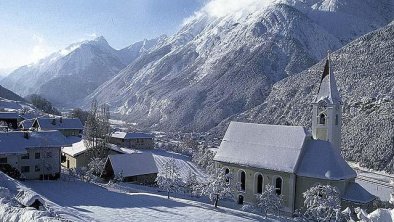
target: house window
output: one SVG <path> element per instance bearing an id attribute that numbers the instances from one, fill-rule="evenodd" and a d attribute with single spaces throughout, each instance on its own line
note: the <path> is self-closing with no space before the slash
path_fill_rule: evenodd
<path id="1" fill-rule="evenodd" d="M 46 158 L 52 158 L 52 152 L 46 152 Z"/>
<path id="2" fill-rule="evenodd" d="M 40 153 L 38 152 L 39 153 L 35 153 L 35 159 L 40 159 Z"/>
<path id="3" fill-rule="evenodd" d="M 243 190 L 244 192 L 245 188 L 245 181 L 246 175 L 244 171 L 241 171 L 240 176 L 241 190 Z"/>
<path id="4" fill-rule="evenodd" d="M 24 173 L 30 172 L 30 166 L 21 166 L 21 172 Z"/>
<path id="5" fill-rule="evenodd" d="M 225 169 L 225 174 L 226 182 L 229 182 L 229 177 L 228 176 L 229 172 L 230 172 L 228 168 Z"/>
<path id="6" fill-rule="evenodd" d="M 35 172 L 39 172 L 41 170 L 39 165 L 35 165 Z"/>
<path id="7" fill-rule="evenodd" d="M 4 164 L 7 163 L 7 157 L 1 157 L 0 160 L 0 164 Z"/>
<path id="8" fill-rule="evenodd" d="M 29 153 L 25 154 L 24 153 L 21 157 L 21 159 L 29 159 Z"/>
<path id="9" fill-rule="evenodd" d="M 336 113 L 335 120 L 335 125 L 338 125 L 339 121 L 338 113 L 337 115 Z"/>
<path id="10" fill-rule="evenodd" d="M 323 124 L 323 126 L 326 122 L 326 116 L 322 113 L 321 115 L 320 113 L 319 120 L 319 124 Z"/>
<path id="11" fill-rule="evenodd" d="M 263 177 L 260 173 L 257 177 L 256 185 L 257 187 L 257 193 L 262 194 L 263 188 Z"/>
<path id="12" fill-rule="evenodd" d="M 282 182 L 283 184 L 282 178 L 279 177 L 275 179 L 275 187 L 276 193 L 277 195 L 281 195 L 282 191 Z"/>

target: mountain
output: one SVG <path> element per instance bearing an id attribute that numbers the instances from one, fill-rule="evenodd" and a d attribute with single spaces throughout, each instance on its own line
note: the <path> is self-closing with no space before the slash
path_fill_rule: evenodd
<path id="1" fill-rule="evenodd" d="M 341 0 L 287 0 L 265 1 L 249 0 L 241 4 L 228 4 L 223 0 L 215 0 L 210 2 L 192 17 L 188 19 L 179 31 L 136 59 L 112 79 L 104 83 L 84 100 L 83 104 L 87 106 L 93 98 L 102 103 L 108 103 L 114 111 L 130 121 L 138 123 L 142 126 L 151 127 L 173 131 L 206 131 L 218 125 L 222 120 L 246 111 L 262 104 L 270 94 L 273 86 L 276 82 L 300 72 L 312 66 L 326 56 L 328 50 L 334 51 L 358 37 L 387 24 L 394 18 L 392 0 L 373 1 Z"/>
<path id="2" fill-rule="evenodd" d="M 143 53 L 155 44 L 156 40 L 147 40 L 136 43 L 122 50 L 114 50 L 102 36 L 95 39 L 73 44 L 66 48 L 50 55 L 34 64 L 20 67 L 5 78 L 0 83 L 9 89 L 23 96 L 33 94 L 37 94 L 41 95 L 55 104 L 66 105 L 72 104 L 77 100 L 84 98 L 104 82 L 110 79 L 136 57 Z"/>
<path id="3" fill-rule="evenodd" d="M 343 102 L 342 152 L 347 160 L 355 161 L 367 167 L 379 170 L 385 170 L 394 173 L 394 118 L 393 114 L 394 106 L 394 22 L 388 26 L 363 36 L 337 51 L 331 55 L 332 67 Z M 219 132 L 223 132 L 230 120 L 276 124 L 311 126 L 312 110 L 311 103 L 318 90 L 319 83 L 324 65 L 325 59 L 310 68 L 296 75 L 284 79 L 274 84 L 271 93 L 262 104 L 224 121 L 215 129 Z"/>
<path id="4" fill-rule="evenodd" d="M 24 102 L 25 100 L 21 97 L 13 92 L 1 86 L 0 87 L 0 97 L 5 99 L 12 100 L 20 101 Z"/>

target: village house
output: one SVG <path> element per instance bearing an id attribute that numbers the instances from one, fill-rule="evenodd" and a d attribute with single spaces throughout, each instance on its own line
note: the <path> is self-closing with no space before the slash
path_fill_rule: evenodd
<path id="1" fill-rule="evenodd" d="M 152 134 L 133 132 L 114 132 L 116 133 L 112 133 L 110 139 L 110 143 L 118 145 L 124 147 L 134 149 L 153 149 L 154 147 L 154 143 Z"/>
<path id="2" fill-rule="evenodd" d="M 61 147 L 68 145 L 65 137 L 58 131 L 41 131 L 37 132 L 25 131 L 14 131 L 10 132 L 0 132 L 0 164 L 2 167 L 9 166 L 17 170 L 21 173 L 21 177 L 27 179 L 56 179 L 60 177 L 60 168 Z"/>
<path id="3" fill-rule="evenodd" d="M 80 141 L 74 143 L 70 146 L 63 147 L 62 150 L 62 158 L 61 163 L 63 167 L 70 169 L 76 168 L 87 167 L 91 160 L 91 156 L 89 155 L 88 150 L 85 144 L 84 145 L 84 140 L 80 140 Z M 102 156 L 107 156 L 113 154 L 122 154 L 124 153 L 120 148 L 115 145 L 109 145 L 109 149 L 105 151 L 106 153 Z"/>
<path id="4" fill-rule="evenodd" d="M 0 125 L 4 127 L 7 127 L 7 129 L 17 129 L 18 127 L 18 121 L 20 118 L 19 114 L 15 112 L 0 112 Z"/>
<path id="5" fill-rule="evenodd" d="M 83 130 L 83 126 L 79 118 L 69 118 L 59 117 L 53 118 L 43 117 L 39 117 L 34 120 L 32 127 L 36 130 L 56 130 L 60 131 L 63 135 L 67 137 L 70 136 L 80 136 Z"/>
<path id="6" fill-rule="evenodd" d="M 356 173 L 341 156 L 341 122 L 342 102 L 336 84 L 334 76 L 330 69 L 329 59 L 327 59 L 320 84 L 318 93 L 312 104 L 313 108 L 312 123 L 312 133 L 310 134 L 304 126 L 290 126 L 259 124 L 251 123 L 231 122 L 227 130 L 217 153 L 214 158 L 218 167 L 223 168 L 225 174 L 232 173 L 233 177 L 240 185 L 240 190 L 234 193 L 237 202 L 241 204 L 245 202 L 252 203 L 256 201 L 256 194 L 261 194 L 267 184 L 274 185 L 277 195 L 284 195 L 284 206 L 283 211 L 291 214 L 297 209 L 302 209 L 304 200 L 302 194 L 308 189 L 319 184 L 336 186 L 341 194 L 342 207 L 355 207 L 370 208 L 375 197 L 355 182 Z"/>
<path id="7" fill-rule="evenodd" d="M 152 154 L 148 152 L 144 153 L 137 152 L 135 153 L 109 155 L 106 161 L 104 170 L 101 177 L 107 180 L 114 179 L 115 177 L 120 178 L 125 182 L 132 182 L 140 184 L 152 184 L 154 183 L 158 173 L 158 169 Z"/>
<path id="8" fill-rule="evenodd" d="M 35 120 L 36 119 L 26 119 L 22 121 L 18 124 L 18 128 L 23 131 L 31 130 L 33 126 L 33 124 Z"/>

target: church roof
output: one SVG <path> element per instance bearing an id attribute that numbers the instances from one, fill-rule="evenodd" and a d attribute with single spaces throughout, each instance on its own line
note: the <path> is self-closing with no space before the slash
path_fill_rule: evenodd
<path id="1" fill-rule="evenodd" d="M 217 161 L 247 166 L 251 167 L 267 169 L 285 172 L 294 173 L 296 169 L 298 160 L 300 156 L 305 141 L 308 135 L 306 129 L 300 126 L 290 126 L 272 125 L 249 123 L 231 122 L 228 128 L 220 146 L 214 158 Z"/>
<path id="2" fill-rule="evenodd" d="M 339 149 L 334 148 L 330 142 L 321 140 L 309 140 L 305 145 L 305 149 L 301 159 L 301 161 L 296 173 L 298 176 L 302 176 L 316 178 L 324 179 L 339 180 L 353 178 L 357 176 L 355 171 L 351 168 L 343 158 L 338 150 Z"/>
<path id="3" fill-rule="evenodd" d="M 337 87 L 334 75 L 332 72 L 330 65 L 330 60 L 328 59 L 327 58 L 326 62 L 322 76 L 319 88 L 319 90 L 314 102 L 317 103 L 321 101 L 325 101 L 328 103 L 341 103 L 341 99 Z"/>

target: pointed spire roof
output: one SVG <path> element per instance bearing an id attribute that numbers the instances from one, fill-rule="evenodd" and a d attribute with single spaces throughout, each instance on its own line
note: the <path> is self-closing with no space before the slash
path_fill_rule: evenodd
<path id="1" fill-rule="evenodd" d="M 321 101 L 325 101 L 332 104 L 338 103 L 342 103 L 337 87 L 334 75 L 330 66 L 330 54 L 328 54 L 328 58 L 327 58 L 323 73 L 322 75 L 318 93 L 314 102 L 317 103 Z"/>

